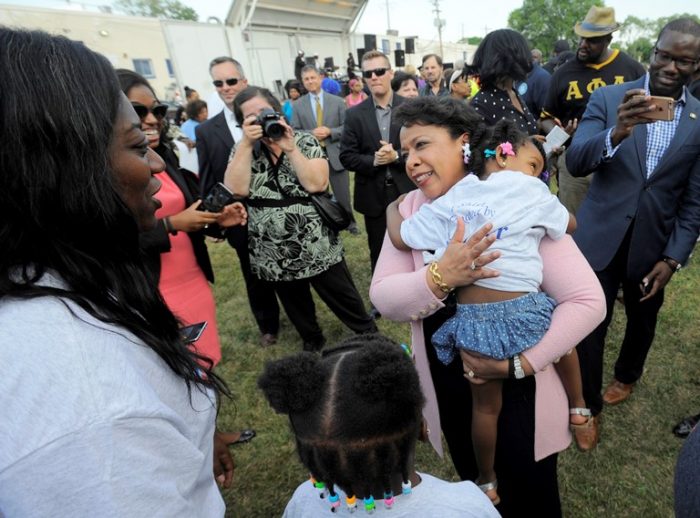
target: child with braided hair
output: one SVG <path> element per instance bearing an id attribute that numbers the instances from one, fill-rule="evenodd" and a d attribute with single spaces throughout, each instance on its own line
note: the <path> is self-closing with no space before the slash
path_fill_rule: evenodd
<path id="1" fill-rule="evenodd" d="M 280 413 L 288 414 L 300 459 L 313 478 L 298 487 L 285 510 L 284 518 L 306 518 L 349 514 L 359 508 L 381 515 L 390 509 L 393 517 L 425 516 L 430 513 L 442 518 L 499 516 L 494 507 L 472 482 L 451 483 L 414 471 L 415 446 L 424 426 L 421 414 L 424 401 L 417 373 L 410 358 L 399 345 L 379 334 L 353 336 L 320 355 L 304 352 L 268 363 L 257 383 L 273 408 Z"/>
<path id="2" fill-rule="evenodd" d="M 494 245 L 490 248 L 502 254 L 490 265 L 500 274 L 457 289 L 457 313 L 444 323 L 432 337 L 437 356 L 445 365 L 449 365 L 459 350 L 500 360 L 509 359 L 513 378 L 523 378 L 519 354 L 538 343 L 549 327 L 556 302 L 539 289 L 542 279 L 542 260 L 539 254 L 539 245 L 545 234 L 556 240 L 575 229 L 575 219 L 541 181 L 546 158 L 541 142 L 517 129 L 514 121 L 502 120 L 482 135 L 476 135 L 463 147 L 464 161 L 474 174 L 467 175 L 432 203 L 424 205 L 408 219 L 402 220 L 396 204 L 388 208 L 387 227 L 389 236 L 395 248 L 423 250 L 426 262 L 436 266 L 455 232 L 460 217 L 465 223 L 465 240 L 488 223 L 493 224 Z M 479 473 L 477 483 L 496 506 L 500 501 L 494 469 L 498 418 L 502 407 L 501 380 L 478 380 L 472 386 L 472 440 Z M 569 399 L 571 428 L 576 436 L 579 429 L 585 434 L 591 425 L 591 414 L 584 401 L 577 354 L 573 349 L 555 365 Z M 414 175 L 419 181 L 433 173 L 421 171 L 420 156 L 413 156 Z M 471 264 L 472 271 L 481 268 L 477 257 Z M 466 375 L 474 380 L 475 372 L 465 366 Z M 445 285 L 443 290 L 447 294 L 453 289 Z M 440 281 L 436 268 L 432 274 Z"/>

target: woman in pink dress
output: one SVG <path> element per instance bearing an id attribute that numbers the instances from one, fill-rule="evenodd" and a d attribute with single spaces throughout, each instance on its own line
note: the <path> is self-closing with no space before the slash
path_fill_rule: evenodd
<path id="1" fill-rule="evenodd" d="M 350 89 L 350 94 L 344 98 L 348 109 L 362 102 L 367 98 L 367 94 L 363 90 L 363 84 L 361 79 L 357 78 L 354 78 L 349 81 L 348 85 Z"/>
<path id="2" fill-rule="evenodd" d="M 215 280 L 205 242 L 204 231 L 212 224 L 212 236 L 217 224 L 222 227 L 245 223 L 245 210 L 240 203 L 230 205 L 221 213 L 212 213 L 199 210 L 199 190 L 197 177 L 192 173 L 179 167 L 179 161 L 173 150 L 163 139 L 164 119 L 168 107 L 160 104 L 148 82 L 141 76 L 129 70 L 117 70 L 122 90 L 126 94 L 141 119 L 141 127 L 148 140 L 148 145 L 158 153 L 166 164 L 165 170 L 155 175 L 163 185 L 156 196 L 163 205 L 156 213 L 159 223 L 154 230 L 141 234 L 141 244 L 152 271 L 159 281 L 159 290 L 169 308 L 180 320 L 183 326 L 207 321 L 207 326 L 201 336 L 193 345 L 198 353 L 215 365 L 221 360 L 221 351 L 217 327 L 215 302 L 210 285 Z"/>

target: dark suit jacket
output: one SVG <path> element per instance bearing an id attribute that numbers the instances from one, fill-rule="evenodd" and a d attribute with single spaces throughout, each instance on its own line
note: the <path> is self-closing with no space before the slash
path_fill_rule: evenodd
<path id="1" fill-rule="evenodd" d="M 150 231 L 141 233 L 139 237 L 141 248 L 144 254 L 146 263 L 157 282 L 160 276 L 161 260 L 161 253 L 169 252 L 171 248 L 170 237 L 165 228 L 163 221 L 159 219 L 155 228 Z M 197 177 L 191 172 L 178 167 L 177 158 L 171 150 L 164 149 L 162 144 L 157 150 L 166 163 L 165 171 L 168 175 L 180 189 L 185 199 L 185 207 L 188 207 L 199 198 L 199 191 Z M 186 233 L 192 242 L 195 258 L 200 268 L 209 282 L 214 282 L 214 275 L 205 241 L 205 234 L 201 231 Z"/>
<path id="2" fill-rule="evenodd" d="M 225 109 L 219 114 L 201 124 L 195 128 L 196 144 L 198 158 L 201 195 L 203 198 L 217 182 L 223 182 L 225 172 L 231 150 L 235 144 L 225 118 Z"/>
<path id="3" fill-rule="evenodd" d="M 387 166 L 373 167 L 374 153 L 381 147 L 380 143 L 381 137 L 376 118 L 375 107 L 371 96 L 363 102 L 347 110 L 340 146 L 340 161 L 347 170 L 355 172 L 354 207 L 358 212 L 371 217 L 380 216 L 386 209 L 387 203 L 384 192 L 384 184 L 387 167 L 399 193 L 405 193 L 416 188 L 406 174 L 404 161 L 401 159 Z M 390 142 L 400 155 L 399 127 L 393 120 L 390 129 Z M 392 110 L 399 106 L 405 99 L 395 94 L 393 98 Z"/>
<path id="4" fill-rule="evenodd" d="M 644 77 L 635 81 L 601 88 L 593 92 L 566 156 L 567 167 L 573 176 L 584 176 L 595 172 L 588 194 L 577 214 L 578 228 L 574 235 L 575 240 L 594 270 L 601 271 L 611 262 L 630 226 L 634 222 L 631 238 L 627 270 L 630 279 L 640 279 L 650 271 L 655 263 L 666 256 L 685 264 L 695 244 L 700 226 L 700 101 L 687 94 L 687 102 L 671 143 L 650 176 L 646 177 L 646 154 L 647 126 L 637 125 L 630 136 L 623 140 L 612 159 L 603 160 L 607 131 L 616 124 L 617 109 L 626 91 L 633 88 L 644 88 Z"/>

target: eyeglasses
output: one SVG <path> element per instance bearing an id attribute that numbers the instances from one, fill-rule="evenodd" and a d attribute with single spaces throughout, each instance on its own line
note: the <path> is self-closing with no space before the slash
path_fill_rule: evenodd
<path id="1" fill-rule="evenodd" d="M 166 115 L 169 107 L 165 104 L 157 104 L 151 107 L 150 108 L 140 103 L 132 102 L 132 105 L 136 113 L 141 120 L 145 119 L 150 112 L 157 120 L 161 121 Z"/>
<path id="2" fill-rule="evenodd" d="M 698 63 L 698 59 L 694 60 L 687 58 L 679 58 L 672 55 L 666 52 L 662 51 L 655 47 L 654 54 L 656 62 L 660 65 L 665 66 L 674 61 L 678 69 L 691 69 Z"/>
<path id="3" fill-rule="evenodd" d="M 371 78 L 374 73 L 378 78 L 386 74 L 385 73 L 389 70 L 391 69 L 387 68 L 375 68 L 377 69 L 370 70 L 366 70 L 362 72 L 362 76 L 367 79 Z"/>
<path id="4" fill-rule="evenodd" d="M 224 83 L 224 82 L 229 86 L 234 86 L 241 80 L 237 78 L 227 78 L 229 79 L 221 80 L 215 80 L 212 82 L 215 87 L 219 88 L 223 87 Z"/>

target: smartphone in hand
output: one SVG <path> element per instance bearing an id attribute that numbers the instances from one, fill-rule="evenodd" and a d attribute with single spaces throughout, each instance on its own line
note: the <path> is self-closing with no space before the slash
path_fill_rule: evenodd
<path id="1" fill-rule="evenodd" d="M 201 336 L 203 332 L 207 325 L 207 321 L 202 322 L 180 328 L 180 332 L 184 342 L 187 344 L 195 343 Z"/>
<path id="2" fill-rule="evenodd" d="M 670 97 L 654 96 L 650 96 L 647 101 L 647 105 L 654 105 L 656 110 L 640 114 L 640 116 L 648 119 L 664 121 L 672 121 L 674 117 L 675 100 Z M 645 99 L 645 96 L 640 95 L 636 95 L 631 98 L 637 100 Z"/>
<path id="3" fill-rule="evenodd" d="M 222 212 L 225 206 L 230 204 L 235 201 L 234 195 L 222 182 L 217 182 L 202 200 L 202 202 L 197 209 L 199 210 L 216 213 Z"/>

